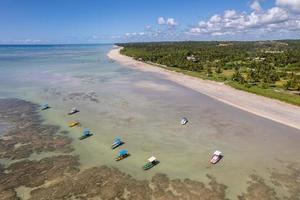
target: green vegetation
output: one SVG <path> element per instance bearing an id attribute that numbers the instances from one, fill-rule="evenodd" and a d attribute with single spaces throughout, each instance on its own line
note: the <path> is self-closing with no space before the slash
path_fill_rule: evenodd
<path id="1" fill-rule="evenodd" d="M 146 62 L 154 63 L 159 66 L 175 71 L 200 78 L 224 82 L 232 87 L 283 101 L 297 105 L 300 105 L 300 40 L 284 40 L 280 41 L 268 41 L 246 42 L 163 42 L 147 43 L 136 43 L 116 44 L 125 48 L 120 53 L 127 55 Z"/>

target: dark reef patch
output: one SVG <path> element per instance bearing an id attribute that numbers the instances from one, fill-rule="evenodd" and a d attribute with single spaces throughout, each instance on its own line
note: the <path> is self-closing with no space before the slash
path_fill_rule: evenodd
<path id="1" fill-rule="evenodd" d="M 299 200 L 300 198 L 300 165 L 296 163 L 288 162 L 284 163 L 286 164 L 287 171 L 286 173 L 275 171 L 277 170 L 273 170 L 271 174 L 271 180 L 273 181 L 274 185 L 280 186 L 287 190 L 290 196 L 289 197 L 285 197 L 285 199 L 290 200 Z"/>
<path id="2" fill-rule="evenodd" d="M 23 100 L 15 99 L 0 99 L 0 120 L 8 122 L 11 126 L 4 136 L 0 138 L 0 158 L 17 159 L 28 158 L 33 152 L 39 153 L 47 151 L 53 151 L 67 153 L 71 152 L 73 150 L 70 144 L 72 139 L 64 137 L 60 135 L 56 134 L 59 130 L 58 126 L 49 125 L 43 124 L 43 121 L 37 111 L 39 106 Z"/>
<path id="3" fill-rule="evenodd" d="M 93 91 L 87 92 L 86 91 L 82 92 L 71 92 L 67 93 L 63 92 L 61 88 L 47 88 L 43 90 L 46 95 L 46 98 L 53 98 L 53 97 L 62 99 L 64 101 L 72 100 L 81 101 L 88 101 L 92 102 L 99 103 L 100 101 L 97 94 Z"/>
<path id="4" fill-rule="evenodd" d="M 15 190 L 11 189 L 9 190 L 5 190 L 1 191 L 0 189 L 0 199 L 7 200 L 14 200 L 19 199 L 17 196 L 17 194 Z"/>
<path id="5" fill-rule="evenodd" d="M 249 186 L 247 189 L 247 193 L 240 195 L 238 197 L 239 200 L 275 200 L 279 199 L 274 189 L 269 186 L 265 183 L 264 179 L 254 174 L 250 176 L 251 180 L 250 182 L 249 180 Z"/>
<path id="6" fill-rule="evenodd" d="M 45 181 L 50 181 L 56 178 L 58 178 L 64 175 L 73 175 L 80 170 L 76 167 L 79 165 L 77 157 L 69 155 L 60 155 L 58 156 L 48 157 L 38 161 L 34 161 L 26 160 L 18 162 L 12 164 L 6 168 L 6 172 L 0 174 L 0 192 L 7 191 L 11 191 L 20 186 L 31 187 L 36 187 L 41 185 L 45 183 Z"/>
<path id="7" fill-rule="evenodd" d="M 88 101 L 86 100 L 94 102 L 99 103 L 98 96 L 95 92 L 74 92 L 72 93 L 68 93 L 63 99 L 64 101 L 69 100 L 77 100 Z"/>
<path id="8" fill-rule="evenodd" d="M 205 200 L 214 199 L 225 199 L 225 192 L 226 186 L 222 184 L 217 183 L 214 178 L 210 177 L 210 189 L 200 182 L 188 180 L 181 181 L 180 179 L 170 180 L 165 174 L 158 174 L 153 177 L 151 181 L 142 181 L 136 180 L 114 168 L 110 168 L 105 166 L 95 167 L 84 171 L 73 176 L 69 176 L 54 183 L 46 187 L 41 187 L 32 191 L 31 196 L 31 200 L 48 199 L 69 199 L 73 198 L 78 199 L 87 199 L 95 197 L 99 197 L 102 199 L 130 199 L 139 200 L 162 199 L 166 200 L 179 199 L 184 199 L 197 200 L 201 199 Z"/>

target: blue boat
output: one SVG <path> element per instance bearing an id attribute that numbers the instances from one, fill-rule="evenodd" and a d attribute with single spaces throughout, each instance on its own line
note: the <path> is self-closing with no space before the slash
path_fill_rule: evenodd
<path id="1" fill-rule="evenodd" d="M 129 156 L 130 155 L 127 150 L 120 150 L 119 153 L 118 157 L 114 160 L 119 161 Z"/>
<path id="2" fill-rule="evenodd" d="M 122 142 L 120 138 L 116 138 L 113 143 L 111 147 L 113 149 L 114 149 L 122 145 L 123 144 L 124 144 L 123 140 Z"/>
<path id="3" fill-rule="evenodd" d="M 80 139 L 78 140 L 82 140 L 87 138 L 93 135 L 90 131 L 89 129 L 85 128 L 83 131 L 82 136 L 78 138 Z"/>
<path id="4" fill-rule="evenodd" d="M 41 107 L 41 110 L 45 110 L 50 108 L 51 107 L 47 104 L 43 104 Z"/>

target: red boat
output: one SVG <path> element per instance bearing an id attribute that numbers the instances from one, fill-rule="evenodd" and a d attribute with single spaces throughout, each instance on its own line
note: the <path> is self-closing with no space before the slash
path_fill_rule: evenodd
<path id="1" fill-rule="evenodd" d="M 223 156 L 222 157 L 222 152 L 220 151 L 215 151 L 210 161 L 210 163 L 215 164 L 217 163 L 221 160 Z"/>

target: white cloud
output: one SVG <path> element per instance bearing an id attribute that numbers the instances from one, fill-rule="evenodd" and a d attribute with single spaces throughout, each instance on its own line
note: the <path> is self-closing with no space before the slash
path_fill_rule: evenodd
<path id="1" fill-rule="evenodd" d="M 209 21 L 213 23 L 217 23 L 221 21 L 221 17 L 218 15 L 213 15 L 210 19 Z"/>
<path id="2" fill-rule="evenodd" d="M 249 13 L 244 12 L 238 13 L 234 10 L 225 10 L 222 16 L 217 14 L 214 15 L 206 21 L 200 21 L 197 26 L 190 28 L 186 33 L 190 35 L 208 35 L 213 36 L 236 35 L 242 35 L 246 36 L 248 34 L 256 35 L 260 36 L 266 34 L 286 33 L 288 32 L 290 33 L 299 29 L 300 25 L 300 16 L 289 12 L 285 8 L 279 7 L 273 7 L 269 9 L 265 10 L 260 6 L 259 1 L 254 1 L 250 6 L 252 11 Z"/>
<path id="3" fill-rule="evenodd" d="M 160 17 L 157 19 L 157 23 L 160 25 L 167 25 L 171 27 L 177 26 L 178 24 L 174 18 L 167 18 L 165 19 L 164 17 Z"/>
<path id="4" fill-rule="evenodd" d="M 264 0 L 251 0 L 251 4 L 249 4 L 250 11 L 241 11 L 239 12 L 233 9 L 226 10 L 222 13 L 217 13 L 206 20 L 201 20 L 194 26 L 187 29 L 189 30 L 177 28 L 178 22 L 173 18 L 161 17 L 157 18 L 157 25 L 147 26 L 143 30 L 143 32 L 126 33 L 126 38 L 131 41 L 162 40 L 186 40 L 200 39 L 209 40 L 217 38 L 220 39 L 246 40 L 257 39 L 271 39 L 294 38 L 300 38 L 300 0 L 276 0 L 276 4 L 268 9 L 263 9 L 261 4 Z"/>
<path id="5" fill-rule="evenodd" d="M 143 36 L 147 35 L 149 33 L 145 32 L 129 32 L 124 34 L 126 35 L 124 36 L 128 37 Z"/>
<path id="6" fill-rule="evenodd" d="M 224 18 L 227 19 L 233 19 L 237 17 L 237 14 L 235 10 L 225 10 L 224 13 Z"/>
<path id="7" fill-rule="evenodd" d="M 157 21 L 158 23 L 158 24 L 162 25 L 166 23 L 165 19 L 163 17 L 159 17 Z"/>
<path id="8" fill-rule="evenodd" d="M 253 1 L 250 5 L 250 8 L 255 11 L 258 12 L 262 10 L 262 8 L 259 1 L 257 0 Z"/>
<path id="9" fill-rule="evenodd" d="M 174 26 L 178 25 L 178 24 L 175 20 L 174 18 L 168 18 L 166 22 L 167 25 Z"/>
<path id="10" fill-rule="evenodd" d="M 300 12 L 300 0 L 276 0 L 276 5 L 289 8 L 290 9 L 297 12 Z"/>

